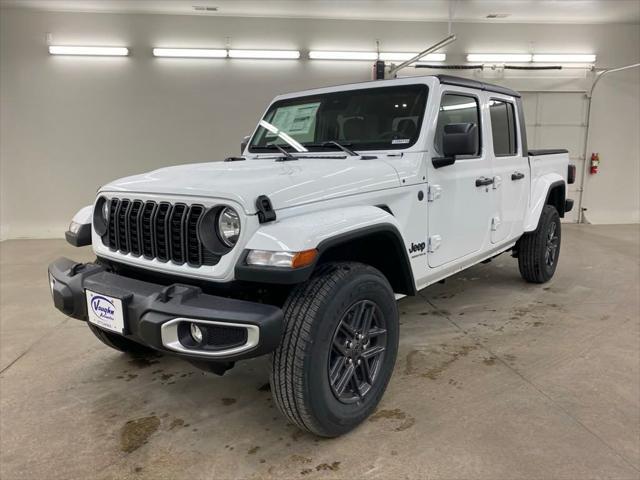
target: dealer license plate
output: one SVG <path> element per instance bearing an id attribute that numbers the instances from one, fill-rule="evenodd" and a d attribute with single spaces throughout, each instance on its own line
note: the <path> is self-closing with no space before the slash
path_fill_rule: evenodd
<path id="1" fill-rule="evenodd" d="M 86 290 L 86 295 L 88 311 L 88 318 L 89 322 L 101 328 L 122 334 L 124 331 L 124 320 L 123 303 L 120 299 Z"/>

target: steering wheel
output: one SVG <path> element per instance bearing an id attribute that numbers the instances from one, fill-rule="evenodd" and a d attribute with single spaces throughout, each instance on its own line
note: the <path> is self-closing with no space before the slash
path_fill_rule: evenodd
<path id="1" fill-rule="evenodd" d="M 387 131 L 380 134 L 380 138 L 383 140 L 392 140 L 398 138 L 410 138 L 401 132 L 393 131 Z"/>
<path id="2" fill-rule="evenodd" d="M 382 132 L 379 137 L 383 140 L 393 140 L 398 134 L 398 132 L 394 132 L 393 130 L 390 130 L 386 132 Z"/>

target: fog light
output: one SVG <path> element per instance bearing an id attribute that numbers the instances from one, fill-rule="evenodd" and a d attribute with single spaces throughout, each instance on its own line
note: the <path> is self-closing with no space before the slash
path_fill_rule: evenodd
<path id="1" fill-rule="evenodd" d="M 192 337 L 197 344 L 201 343 L 203 338 L 203 334 L 201 329 L 195 323 L 191 323 L 190 326 L 190 332 Z"/>

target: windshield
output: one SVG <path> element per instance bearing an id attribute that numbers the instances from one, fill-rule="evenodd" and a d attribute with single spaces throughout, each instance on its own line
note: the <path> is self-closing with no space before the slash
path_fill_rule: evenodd
<path id="1" fill-rule="evenodd" d="M 277 146 L 292 151 L 336 150 L 335 141 L 353 150 L 382 150 L 407 148 L 417 141 L 425 110 L 428 88 L 424 85 L 404 85 L 337 92 L 283 100 L 274 103 L 260 122 L 249 146 L 249 152 L 256 153 L 272 150 L 277 151 Z"/>

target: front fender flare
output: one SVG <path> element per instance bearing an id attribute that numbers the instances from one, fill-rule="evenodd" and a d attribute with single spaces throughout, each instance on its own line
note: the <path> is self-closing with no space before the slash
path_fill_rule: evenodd
<path id="1" fill-rule="evenodd" d="M 316 264 L 297 269 L 289 269 L 274 267 L 262 267 L 246 265 L 246 256 L 250 250 L 286 251 L 297 252 L 317 248 L 320 254 L 317 261 L 322 259 L 323 252 L 343 242 L 381 232 L 393 237 L 399 251 L 404 257 L 398 267 L 407 278 L 407 284 L 411 285 L 410 289 L 415 289 L 411 266 L 402 237 L 400 226 L 396 218 L 387 211 L 375 206 L 356 206 L 344 208 L 339 208 L 298 215 L 262 225 L 249 240 L 235 270 L 236 280 L 283 284 L 293 284 L 302 282 L 309 278 Z"/>
<path id="2" fill-rule="evenodd" d="M 75 231 L 67 230 L 65 233 L 65 238 L 67 242 L 76 247 L 86 246 L 91 244 L 91 228 L 93 213 L 93 205 L 89 205 L 82 208 L 76 213 L 72 219 L 72 223 L 78 224 L 79 228 Z"/>
<path id="3" fill-rule="evenodd" d="M 245 248 L 251 250 L 287 251 L 296 252 L 317 248 L 323 241 L 357 230 L 375 225 L 389 224 L 400 230 L 397 220 L 388 212 L 378 207 L 372 206 L 354 206 L 356 207 L 338 208 L 319 211 L 287 218 L 263 225 L 258 229 L 247 243 Z"/>
<path id="4" fill-rule="evenodd" d="M 87 205 L 79 210 L 72 219 L 72 221 L 82 225 L 87 224 L 92 224 L 93 209 L 93 205 Z"/>

